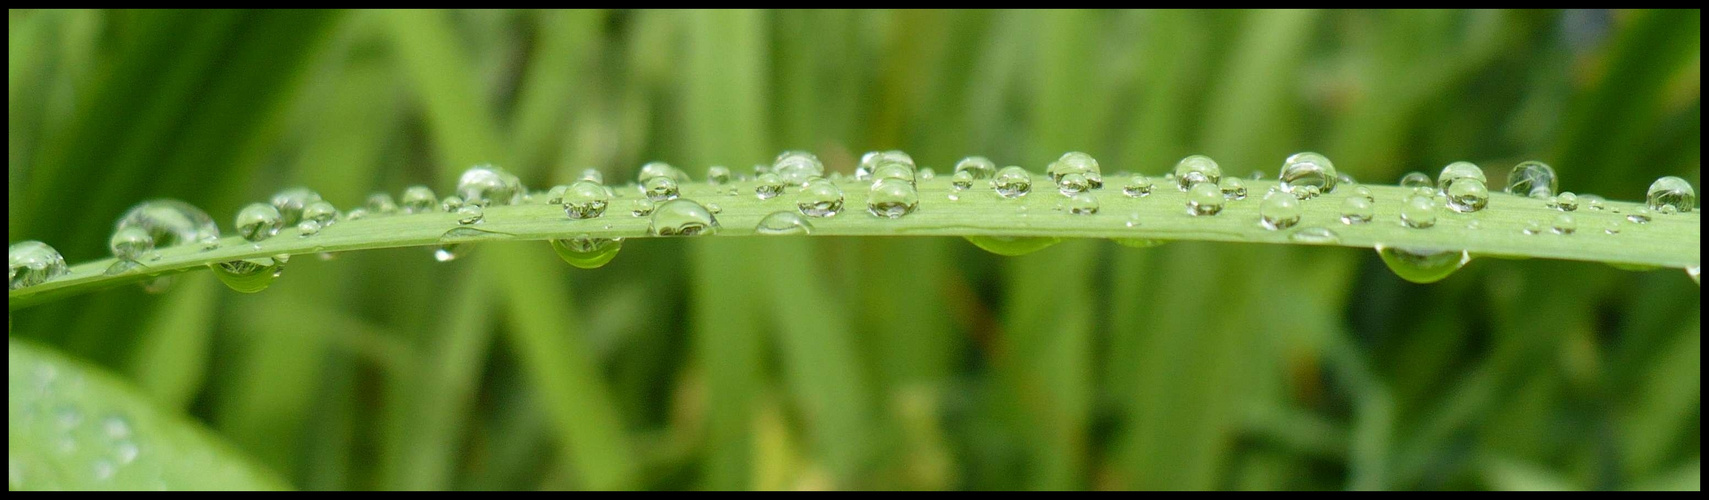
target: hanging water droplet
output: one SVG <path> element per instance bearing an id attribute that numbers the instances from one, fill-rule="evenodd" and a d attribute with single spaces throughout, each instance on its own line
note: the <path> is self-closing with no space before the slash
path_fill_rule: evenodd
<path id="1" fill-rule="evenodd" d="M 821 179 L 816 179 L 809 182 L 796 197 L 797 208 L 804 214 L 813 217 L 832 217 L 841 211 L 844 203 L 844 195 L 841 189 L 829 180 Z"/>
<path id="2" fill-rule="evenodd" d="M 240 293 L 256 293 L 265 289 L 279 276 L 283 269 L 283 264 L 272 258 L 253 258 L 210 264 L 208 265 L 215 273 L 216 277 L 229 288 Z"/>
<path id="3" fill-rule="evenodd" d="M 596 218 L 602 216 L 606 209 L 611 195 L 610 190 L 604 186 L 590 181 L 575 181 L 565 192 L 562 198 L 562 206 L 568 217 L 572 219 L 581 219 Z"/>
<path id="4" fill-rule="evenodd" d="M 708 168 L 707 175 L 708 183 L 712 185 L 721 185 L 730 182 L 731 178 L 731 171 L 727 167 L 721 166 L 712 166 Z"/>
<path id="5" fill-rule="evenodd" d="M 893 162 L 906 164 L 911 169 L 917 166 L 910 155 L 898 150 L 881 151 L 874 151 L 863 154 L 857 166 L 855 173 L 856 180 L 869 181 L 881 163 Z"/>
<path id="6" fill-rule="evenodd" d="M 113 256 L 123 262 L 134 262 L 138 260 L 146 253 L 154 250 L 154 241 L 147 231 L 139 227 L 132 226 L 123 228 L 114 232 L 109 241 L 109 247 Z"/>
<path id="7" fill-rule="evenodd" d="M 800 186 L 805 185 L 809 180 L 824 177 L 824 164 L 814 155 L 805 151 L 794 150 L 781 153 L 776 157 L 770 169 L 771 173 L 776 174 L 782 182 L 789 185 Z"/>
<path id="8" fill-rule="evenodd" d="M 468 205 L 510 205 L 518 203 L 526 191 L 516 176 L 501 168 L 488 164 L 472 166 L 460 175 L 456 188 L 456 194 Z"/>
<path id="9" fill-rule="evenodd" d="M 1403 175 L 1399 182 L 1399 186 L 1414 189 L 1435 189 L 1434 183 L 1429 176 L 1421 172 L 1414 171 Z"/>
<path id="10" fill-rule="evenodd" d="M 434 249 L 433 256 L 436 262 L 448 262 L 452 261 L 466 253 L 467 247 L 461 244 L 444 244 Z"/>
<path id="11" fill-rule="evenodd" d="M 1065 196 L 1072 196 L 1086 191 L 1091 189 L 1090 182 L 1085 176 L 1078 173 L 1069 173 L 1058 178 L 1057 183 L 1060 192 Z"/>
<path id="12" fill-rule="evenodd" d="M 755 232 L 762 235 L 806 235 L 812 233 L 813 227 L 808 219 L 794 211 L 777 211 L 766 216 L 756 225 Z"/>
<path id="13" fill-rule="evenodd" d="M 1310 199 L 1318 194 L 1333 192 L 1338 180 L 1338 174 L 1329 159 L 1323 155 L 1312 152 L 1300 152 L 1286 158 L 1279 174 L 1278 179 L 1283 191 L 1293 195 L 1302 200 Z"/>
<path id="14" fill-rule="evenodd" d="M 271 204 L 280 212 L 283 225 L 288 226 L 294 225 L 301 220 L 303 211 L 308 204 L 322 200 L 321 196 L 316 192 L 305 187 L 286 188 L 278 192 L 271 197 Z"/>
<path id="15" fill-rule="evenodd" d="M 1573 192 L 1564 192 L 1559 195 L 1552 198 L 1551 202 L 1554 208 L 1561 211 L 1568 212 L 1576 211 L 1579 205 L 1578 197 Z"/>
<path id="16" fill-rule="evenodd" d="M 953 174 L 951 181 L 952 190 L 958 191 L 968 189 L 971 187 L 975 177 L 969 171 L 958 171 Z"/>
<path id="17" fill-rule="evenodd" d="M 1080 175 L 1090 189 L 1101 188 L 1101 170 L 1097 160 L 1088 154 L 1081 152 L 1073 151 L 1065 153 L 1057 160 L 1047 165 L 1046 174 L 1052 181 L 1062 187 L 1064 177 L 1074 174 Z M 1063 187 L 1065 194 L 1072 194 L 1067 192 L 1068 187 Z M 1085 191 L 1082 189 L 1074 192 Z"/>
<path id="18" fill-rule="evenodd" d="M 115 222 L 115 232 L 130 227 L 139 227 L 148 233 L 156 249 L 194 243 L 202 245 L 205 250 L 216 247 L 220 234 L 217 224 L 203 211 L 188 203 L 171 199 L 156 199 L 137 203 Z"/>
<path id="19" fill-rule="evenodd" d="M 1220 182 L 1222 176 L 1220 167 L 1213 159 L 1203 155 L 1191 155 L 1179 161 L 1172 172 L 1178 187 L 1182 191 L 1187 191 L 1196 184 L 1205 183 L 1216 184 Z"/>
<path id="20" fill-rule="evenodd" d="M 1231 177 L 1225 177 L 1219 184 L 1220 191 L 1225 198 L 1231 200 L 1242 200 L 1247 197 L 1248 191 L 1243 182 L 1239 178 Z M 1304 191 L 1304 189 L 1296 189 L 1296 191 Z M 1317 196 L 1313 194 L 1310 196 Z"/>
<path id="21" fill-rule="evenodd" d="M 966 236 L 966 240 L 978 247 L 994 254 L 1005 256 L 1018 256 L 1032 253 L 1059 243 L 1061 239 L 1056 237 L 1002 236 Z"/>
<path id="22" fill-rule="evenodd" d="M 1651 210 L 1665 215 L 1677 213 L 1689 213 L 1695 208 L 1695 192 L 1691 185 L 1682 178 L 1673 176 L 1666 176 L 1658 179 L 1651 184 L 1647 191 L 1647 208 Z"/>
<path id="23" fill-rule="evenodd" d="M 757 176 L 755 191 L 757 197 L 761 200 L 765 200 L 773 198 L 782 193 L 784 186 L 782 179 L 775 174 L 769 173 L 764 173 Z"/>
<path id="24" fill-rule="evenodd" d="M 1024 196 L 1030 192 L 1031 184 L 1031 176 L 1027 171 L 1018 166 L 1008 166 L 997 172 L 992 179 L 992 185 L 997 194 L 1005 198 L 1016 198 Z"/>
<path id="25" fill-rule="evenodd" d="M 1438 206 L 1432 197 L 1415 195 L 1409 197 L 1404 201 L 1400 214 L 1400 219 L 1405 226 L 1417 229 L 1429 228 L 1435 225 L 1437 218 L 1436 210 Z"/>
<path id="26" fill-rule="evenodd" d="M 483 222 L 484 218 L 484 210 L 481 205 L 469 204 L 461 207 L 457 209 L 458 223 L 464 225 L 470 225 Z"/>
<path id="27" fill-rule="evenodd" d="M 1644 224 L 1650 222 L 1652 219 L 1650 209 L 1643 207 L 1635 208 L 1632 213 L 1627 215 L 1626 218 L 1629 222 L 1637 224 Z"/>
<path id="28" fill-rule="evenodd" d="M 320 224 L 312 220 L 305 219 L 299 222 L 296 227 L 299 237 L 309 237 L 318 234 L 321 229 Z"/>
<path id="29" fill-rule="evenodd" d="M 1565 214 L 1560 214 L 1554 219 L 1551 230 L 1556 234 L 1567 235 L 1572 234 L 1576 232 L 1577 226 L 1576 220 L 1572 216 Z"/>
<path id="30" fill-rule="evenodd" d="M 1379 244 L 1376 248 L 1382 260 L 1397 276 L 1414 283 L 1430 283 L 1442 280 L 1471 261 L 1469 253 L 1463 250 L 1413 249 L 1395 248 Z"/>
<path id="31" fill-rule="evenodd" d="M 40 284 L 68 273 L 69 269 L 62 256 L 56 249 L 39 241 L 30 240 L 8 245 L 9 266 L 9 291 Z"/>
<path id="32" fill-rule="evenodd" d="M 633 216 L 639 217 L 651 215 L 655 208 L 655 204 L 652 200 L 645 198 L 635 199 L 631 204 L 631 212 Z"/>
<path id="33" fill-rule="evenodd" d="M 966 172 L 971 180 L 975 180 L 991 178 L 995 173 L 996 167 L 993 161 L 981 156 L 971 156 L 961 159 L 955 166 L 954 171 L 957 175 Z"/>
<path id="34" fill-rule="evenodd" d="M 707 235 L 715 233 L 718 225 L 712 213 L 700 204 L 688 199 L 678 199 L 662 203 L 653 211 L 649 231 L 653 236 L 684 236 Z M 838 207 L 841 204 L 839 192 Z"/>
<path id="35" fill-rule="evenodd" d="M 1291 227 L 1299 222 L 1303 214 L 1303 209 L 1295 193 L 1279 192 L 1272 192 L 1263 199 L 1259 206 L 1260 220 L 1262 226 L 1270 230 L 1279 230 Z"/>
<path id="36" fill-rule="evenodd" d="M 1545 199 L 1554 195 L 1556 191 L 1558 182 L 1555 172 L 1550 166 L 1538 161 L 1526 161 L 1515 166 L 1508 176 L 1506 188 L 1507 193 L 1534 198 Z"/>
<path id="37" fill-rule="evenodd" d="M 643 182 L 642 188 L 645 193 L 646 197 L 656 201 L 663 201 L 675 199 L 679 196 L 679 187 L 677 182 L 669 176 L 655 176 Z"/>
<path id="38" fill-rule="evenodd" d="M 247 240 L 253 242 L 260 242 L 276 234 L 282 226 L 282 217 L 278 210 L 270 204 L 262 203 L 252 203 L 241 209 L 236 218 L 235 225 L 240 235 Z"/>
<path id="39" fill-rule="evenodd" d="M 1222 194 L 1217 184 L 1210 182 L 1200 182 L 1192 185 L 1186 196 L 1186 206 L 1190 215 L 1198 216 L 1207 215 L 1215 215 L 1221 211 L 1226 199 Z"/>
<path id="40" fill-rule="evenodd" d="M 1142 175 L 1136 175 L 1132 176 L 1123 188 L 1123 193 L 1130 197 L 1144 197 L 1150 195 L 1155 186 L 1152 180 Z"/>
<path id="41" fill-rule="evenodd" d="M 1099 209 L 1099 204 L 1097 199 L 1090 193 L 1081 192 L 1070 196 L 1066 206 L 1069 213 L 1077 215 L 1089 215 L 1096 214 Z"/>
<path id="42" fill-rule="evenodd" d="M 1313 226 L 1302 228 L 1289 235 L 1289 240 L 1296 242 L 1310 244 L 1334 244 L 1339 243 L 1339 235 L 1332 230 L 1323 227 Z"/>
<path id="43" fill-rule="evenodd" d="M 592 269 L 601 267 L 612 260 L 620 251 L 622 243 L 622 238 L 597 238 L 584 233 L 569 239 L 552 239 L 550 243 L 555 253 L 568 264 L 581 269 Z"/>
<path id="44" fill-rule="evenodd" d="M 916 188 L 911 184 L 901 179 L 878 177 L 871 187 L 868 196 L 868 208 L 870 213 L 877 216 L 893 219 L 899 218 L 915 210 L 919 199 Z"/>

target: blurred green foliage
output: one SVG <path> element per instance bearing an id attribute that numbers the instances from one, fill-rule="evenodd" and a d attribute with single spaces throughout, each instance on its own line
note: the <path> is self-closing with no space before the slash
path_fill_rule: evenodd
<path id="1" fill-rule="evenodd" d="M 958 240 L 921 238 L 715 239 L 711 241 L 638 240 L 598 271 L 561 266 L 544 244 L 483 244 L 468 258 L 438 265 L 419 248 L 293 260 L 286 277 L 260 295 L 226 293 L 205 273 L 186 275 L 164 295 L 122 288 L 15 312 L 9 335 L 43 342 L 123 374 L 167 408 L 181 408 L 301 488 L 1392 489 L 1700 488 L 1700 290 L 1676 270 L 1631 273 L 1588 263 L 1480 260 L 1441 283 L 1421 287 L 1398 280 L 1367 250 L 1180 242 L 1146 250 L 1076 240 L 1021 258 L 994 257 Z M 448 190 L 460 169 L 486 160 L 506 166 L 537 188 L 567 181 L 587 166 L 626 180 L 643 161 L 665 160 L 698 175 L 710 164 L 744 169 L 785 149 L 809 149 L 845 173 L 863 150 L 899 148 L 941 172 L 969 153 L 1036 170 L 1065 150 L 1089 151 L 1111 171 L 1162 172 L 1186 154 L 1210 154 L 1234 175 L 1273 171 L 1288 153 L 1314 149 L 1360 180 L 1384 182 L 1461 159 L 1481 163 L 1498 183 L 1517 160 L 1539 159 L 1556 166 L 1563 190 L 1634 200 L 1661 174 L 1700 182 L 1700 16 L 1699 11 L 455 11 L 9 11 L 8 239 L 48 241 L 74 262 L 101 257 L 114 219 L 132 202 L 176 197 L 204 207 L 226 226 L 238 206 L 289 185 L 308 185 L 342 208 L 416 182 Z"/>

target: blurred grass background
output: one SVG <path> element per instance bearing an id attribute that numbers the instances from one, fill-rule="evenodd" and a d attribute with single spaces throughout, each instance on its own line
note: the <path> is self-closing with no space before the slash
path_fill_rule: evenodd
<path id="1" fill-rule="evenodd" d="M 260 295 L 230 294 L 205 272 L 184 276 L 164 295 L 125 287 L 13 313 L 10 335 L 38 339 L 127 375 L 167 407 L 182 408 L 303 488 L 1490 489 L 1700 488 L 1700 290 L 1676 270 L 1629 272 L 1586 263 L 1480 260 L 1437 285 L 1403 283 L 1366 250 L 1180 242 L 1146 250 L 1075 240 L 1020 258 L 993 257 L 960 240 L 925 238 L 718 239 L 632 240 L 610 265 L 590 272 L 559 264 L 546 245 L 482 244 L 469 257 L 438 265 L 419 247 L 293 260 L 286 276 Z M 1479 162 L 1498 184 L 1513 163 L 1537 158 L 1556 166 L 1563 190 L 1636 200 L 1656 176 L 1679 175 L 1700 186 L 1700 12 L 1695 11 L 9 11 L 8 239 L 48 241 L 74 262 L 102 257 L 114 219 L 143 198 L 176 197 L 206 208 L 228 231 L 235 208 L 288 185 L 308 185 L 341 207 L 418 182 L 446 194 L 463 167 L 491 160 L 542 190 L 592 166 L 621 182 L 645 161 L 666 160 L 697 176 L 712 164 L 744 170 L 784 149 L 808 149 L 844 173 L 865 150 L 900 148 L 941 173 L 970 153 L 1037 170 L 1065 150 L 1089 151 L 1110 171 L 1161 173 L 1186 154 L 1211 154 L 1231 175 L 1273 174 L 1287 153 L 1318 150 L 1360 181 L 1385 182 L 1461 159 Z"/>

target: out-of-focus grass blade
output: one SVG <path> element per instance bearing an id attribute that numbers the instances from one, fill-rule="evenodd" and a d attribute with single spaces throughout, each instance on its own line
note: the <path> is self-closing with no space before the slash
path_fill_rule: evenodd
<path id="1" fill-rule="evenodd" d="M 493 336 L 489 314 L 494 287 L 475 272 L 479 267 L 479 256 L 473 255 L 457 260 L 464 267 L 447 288 L 455 293 L 448 297 L 444 321 L 427 341 L 417 370 L 406 373 L 388 385 L 396 399 L 387 405 L 389 429 L 381 456 L 387 462 L 382 464 L 380 487 L 386 489 L 428 490 L 449 488 L 462 445 L 467 414 L 470 410 Z"/>
<path id="2" fill-rule="evenodd" d="M 599 55 L 601 27 L 608 15 L 604 11 L 578 9 L 540 12 L 537 16 L 536 37 L 518 93 L 509 128 L 510 141 L 519 173 L 540 171 L 558 157 L 565 133 L 566 117 L 573 113 L 591 119 L 592 112 L 572 110 L 573 104 L 588 102 L 578 97 L 587 93 L 584 89 L 597 85 L 590 76 Z"/>
<path id="3" fill-rule="evenodd" d="M 130 373 L 138 385 L 163 407 L 185 409 L 202 386 L 209 358 L 216 308 L 224 291 L 211 276 L 183 276 L 139 334 L 140 340 L 129 367 Z"/>
<path id="4" fill-rule="evenodd" d="M 441 178 L 452 179 L 469 166 L 482 163 L 506 164 L 494 117 L 472 71 L 471 56 L 463 51 L 446 12 L 426 10 L 393 10 L 386 13 L 403 67 L 431 124 L 432 146 L 440 163 Z"/>

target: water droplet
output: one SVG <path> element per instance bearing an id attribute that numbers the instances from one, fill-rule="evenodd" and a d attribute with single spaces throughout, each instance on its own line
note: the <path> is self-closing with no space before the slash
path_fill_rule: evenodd
<path id="1" fill-rule="evenodd" d="M 1302 152 L 1289 156 L 1285 160 L 1278 177 L 1282 190 L 1302 200 L 1309 199 L 1321 193 L 1328 193 L 1333 191 L 1339 178 L 1337 172 L 1328 158 L 1320 154 L 1312 152 Z M 1308 187 L 1316 189 L 1302 189 Z"/>
<path id="2" fill-rule="evenodd" d="M 242 293 L 256 293 L 265 289 L 279 276 L 283 269 L 283 265 L 272 258 L 253 258 L 217 263 L 209 265 L 219 280 L 233 290 Z"/>
<path id="3" fill-rule="evenodd" d="M 1469 253 L 1463 250 L 1409 249 L 1388 247 L 1378 244 L 1376 248 L 1382 260 L 1397 276 L 1414 283 L 1430 283 L 1442 280 L 1463 266 L 1471 260 Z"/>
<path id="4" fill-rule="evenodd" d="M 816 179 L 808 182 L 798 195 L 796 201 L 797 207 L 803 214 L 813 217 L 830 217 L 835 215 L 843 209 L 844 195 L 841 189 L 832 182 L 824 179 Z"/>
<path id="5" fill-rule="evenodd" d="M 707 175 L 708 183 L 714 185 L 721 185 L 730 182 L 731 178 L 731 171 L 727 167 L 721 166 L 712 166 L 708 168 Z"/>
<path id="6" fill-rule="evenodd" d="M 286 188 L 278 192 L 271 197 L 271 204 L 280 212 L 283 226 L 292 226 L 302 219 L 303 210 L 311 203 L 322 200 L 321 195 L 314 191 L 305 187 Z"/>
<path id="7" fill-rule="evenodd" d="M 144 254 L 154 249 L 154 241 L 147 231 L 139 227 L 132 226 L 116 230 L 108 242 L 111 254 L 122 262 L 135 262 Z"/>
<path id="8" fill-rule="evenodd" d="M 467 253 L 467 247 L 461 244 L 443 244 L 436 248 L 432 254 L 436 262 L 450 262 Z"/>
<path id="9" fill-rule="evenodd" d="M 1339 235 L 1332 230 L 1323 227 L 1313 226 L 1302 228 L 1289 235 L 1289 240 L 1297 242 L 1311 244 L 1335 244 L 1339 242 Z"/>
<path id="10" fill-rule="evenodd" d="M 1186 196 L 1186 206 L 1190 215 L 1198 216 L 1205 215 L 1215 215 L 1221 211 L 1226 199 L 1222 194 L 1217 184 L 1210 182 L 1199 182 L 1192 185 Z"/>
<path id="11" fill-rule="evenodd" d="M 1620 222 L 1614 221 L 1607 224 L 1604 229 L 1604 234 L 1612 235 L 1619 234 L 1621 231 Z"/>
<path id="12" fill-rule="evenodd" d="M 155 248 L 163 248 L 192 243 L 202 244 L 204 249 L 216 248 L 220 234 L 217 224 L 203 211 L 188 203 L 171 199 L 153 199 L 136 204 L 119 218 L 115 225 L 115 232 L 130 227 L 140 227 L 149 234 Z"/>
<path id="13" fill-rule="evenodd" d="M 973 185 L 974 175 L 967 171 L 957 171 L 952 175 L 951 182 L 952 188 L 957 191 L 968 189 Z"/>
<path id="14" fill-rule="evenodd" d="M 958 174 L 966 172 L 971 180 L 975 180 L 991 178 L 995 173 L 996 167 L 993 161 L 981 156 L 970 156 L 962 159 L 955 164 L 954 172 Z"/>
<path id="15" fill-rule="evenodd" d="M 1231 177 L 1225 177 L 1219 184 L 1219 188 L 1225 199 L 1232 200 L 1242 200 L 1247 197 L 1248 191 L 1243 182 L 1239 178 Z M 1304 191 L 1304 189 L 1296 189 L 1296 191 Z M 1310 196 L 1316 196 L 1315 193 Z"/>
<path id="16" fill-rule="evenodd" d="M 1418 189 L 1435 189 L 1434 181 L 1426 174 L 1414 171 L 1403 175 L 1399 182 L 1399 186 L 1407 188 Z"/>
<path id="17" fill-rule="evenodd" d="M 1091 189 L 1090 181 L 1083 175 L 1078 173 L 1069 173 L 1058 178 L 1057 183 L 1060 192 L 1065 196 L 1072 196 L 1086 191 Z"/>
<path id="18" fill-rule="evenodd" d="M 1544 231 L 1541 223 L 1533 220 L 1534 221 L 1527 221 L 1526 226 L 1522 229 L 1522 233 L 1528 235 L 1535 235 L 1540 234 Z"/>
<path id="19" fill-rule="evenodd" d="M 236 217 L 235 224 L 239 234 L 248 241 L 259 242 L 276 235 L 282 225 L 282 216 L 274 206 L 264 203 L 252 203 L 240 210 Z"/>
<path id="20" fill-rule="evenodd" d="M 1150 195 L 1155 186 L 1152 180 L 1142 175 L 1135 174 L 1130 179 L 1123 188 L 1123 193 L 1130 197 L 1144 197 Z"/>
<path id="21" fill-rule="evenodd" d="M 376 192 L 369 195 L 366 199 L 364 205 L 368 212 L 377 215 L 388 215 L 398 211 L 397 205 L 389 193 L 382 192 Z"/>
<path id="22" fill-rule="evenodd" d="M 992 180 L 992 185 L 997 194 L 1005 198 L 1016 198 L 1024 196 L 1030 192 L 1031 184 L 1031 176 L 1026 170 L 1018 166 L 1009 166 L 1003 168 L 995 174 Z"/>
<path id="23" fill-rule="evenodd" d="M 573 238 L 567 239 L 554 239 L 549 242 L 556 254 L 567 263 L 575 267 L 583 269 L 592 269 L 600 267 L 612 260 L 621 249 L 622 238 L 596 238 L 584 233 Z"/>
<path id="24" fill-rule="evenodd" d="M 931 168 L 927 167 L 919 170 L 918 175 L 921 180 L 932 180 L 935 176 L 935 170 Z"/>
<path id="25" fill-rule="evenodd" d="M 899 218 L 915 210 L 919 199 L 916 188 L 911 184 L 901 179 L 878 176 L 876 181 L 871 186 L 868 197 L 868 210 L 874 215 L 892 219 Z"/>
<path id="26" fill-rule="evenodd" d="M 679 186 L 676 180 L 668 176 L 655 176 L 643 182 L 642 187 L 646 197 L 655 201 L 663 201 L 675 199 L 679 196 Z"/>
<path id="27" fill-rule="evenodd" d="M 756 225 L 755 232 L 762 235 L 806 235 L 812 233 L 813 227 L 808 219 L 794 211 L 777 211 L 766 216 Z"/>
<path id="28" fill-rule="evenodd" d="M 1448 207 L 1456 212 L 1467 213 L 1480 211 L 1487 205 L 1489 194 L 1486 185 L 1482 182 L 1473 178 L 1458 178 L 1444 185 L 1445 197 Z"/>
<path id="29" fill-rule="evenodd" d="M 604 184 L 604 177 L 602 172 L 595 168 L 585 168 L 577 178 L 577 180 L 583 180 L 590 181 L 595 183 Z"/>
<path id="30" fill-rule="evenodd" d="M 1650 210 L 1664 214 L 1683 213 L 1691 212 L 1695 206 L 1695 192 L 1690 183 L 1679 177 L 1671 176 L 1666 176 L 1658 179 L 1651 184 L 1647 192 L 1647 206 Z"/>
<path id="31" fill-rule="evenodd" d="M 874 151 L 863 154 L 856 168 L 855 175 L 857 180 L 865 181 L 869 180 L 880 164 L 891 162 L 906 164 L 911 169 L 917 166 L 910 155 L 898 150 L 881 151 Z"/>
<path id="32" fill-rule="evenodd" d="M 966 240 L 980 248 L 995 254 L 1005 256 L 1018 256 L 1032 253 L 1059 243 L 1061 239 L 1056 237 L 1002 236 L 966 236 Z"/>
<path id="33" fill-rule="evenodd" d="M 1263 199 L 1259 206 L 1260 220 L 1262 226 L 1270 230 L 1279 230 L 1291 227 L 1299 222 L 1303 214 L 1303 209 L 1295 193 L 1279 192 L 1272 192 Z"/>
<path id="34" fill-rule="evenodd" d="M 1629 222 L 1637 224 L 1644 224 L 1652 221 L 1651 212 L 1648 208 L 1640 207 L 1635 209 L 1632 213 L 1627 215 L 1626 218 Z"/>
<path id="35" fill-rule="evenodd" d="M 1219 165 L 1210 157 L 1202 155 L 1193 155 L 1182 159 L 1176 165 L 1172 173 L 1179 189 L 1186 192 L 1196 184 L 1203 183 L 1216 184 L 1220 182 L 1222 174 Z"/>
<path id="36" fill-rule="evenodd" d="M 1094 189 L 1101 188 L 1101 170 L 1097 160 L 1088 154 L 1081 152 L 1074 151 L 1065 153 L 1057 160 L 1048 165 L 1046 171 L 1047 176 L 1061 187 L 1065 194 L 1070 194 L 1069 187 L 1064 185 L 1064 178 L 1073 174 L 1079 174 L 1089 188 Z M 1074 193 L 1086 190 L 1080 189 Z"/>
<path id="37" fill-rule="evenodd" d="M 318 234 L 321 229 L 320 224 L 312 220 L 305 219 L 299 222 L 296 227 L 299 237 L 309 237 Z"/>
<path id="38" fill-rule="evenodd" d="M 302 216 L 302 220 L 316 222 L 320 227 L 324 228 L 331 225 L 336 222 L 339 214 L 337 209 L 329 202 L 323 201 L 316 201 L 308 205 L 303 209 Z"/>
<path id="39" fill-rule="evenodd" d="M 1509 174 L 1505 191 L 1516 195 L 1542 199 L 1546 199 L 1555 194 L 1558 182 L 1555 172 L 1550 166 L 1538 161 L 1527 161 L 1516 165 Z"/>
<path id="40" fill-rule="evenodd" d="M 484 210 L 481 205 L 469 204 L 461 207 L 457 209 L 458 223 L 464 225 L 470 225 L 483 222 L 484 218 Z"/>
<path id="41" fill-rule="evenodd" d="M 1577 224 L 1572 216 L 1565 214 L 1560 214 L 1554 219 L 1551 230 L 1556 234 L 1567 235 L 1573 234 L 1577 228 Z"/>
<path id="42" fill-rule="evenodd" d="M 633 216 L 639 217 L 651 215 L 655 208 L 655 204 L 652 200 L 645 198 L 635 199 L 631 204 L 631 212 Z"/>
<path id="43" fill-rule="evenodd" d="M 1374 203 L 1375 199 L 1373 193 L 1367 187 L 1360 185 L 1361 186 L 1355 186 L 1349 190 L 1349 198 L 1356 197 L 1365 199 L 1367 202 Z"/>
<path id="44" fill-rule="evenodd" d="M 824 164 L 814 155 L 805 151 L 793 150 L 780 153 L 774 160 L 769 171 L 776 175 L 783 183 L 796 186 L 804 186 L 809 180 L 824 177 Z"/>
<path id="45" fill-rule="evenodd" d="M 684 198 L 661 203 L 653 212 L 649 229 L 650 234 L 657 236 L 684 236 L 707 235 L 715 233 L 719 225 L 712 213 L 698 203 Z M 839 209 L 841 203 L 839 191 L 838 202 Z"/>
<path id="46" fill-rule="evenodd" d="M 1358 184 L 1356 180 L 1350 175 L 1344 172 L 1340 172 L 1337 176 L 1337 187 L 1353 186 Z"/>
<path id="47" fill-rule="evenodd" d="M 1265 178 L 1265 173 L 1261 170 L 1255 169 L 1248 177 L 1249 179 L 1254 180 L 1261 180 Z"/>
<path id="48" fill-rule="evenodd" d="M 1559 195 L 1551 199 L 1551 205 L 1558 210 L 1566 212 L 1576 211 L 1579 205 L 1578 197 L 1573 192 L 1564 192 Z"/>
<path id="49" fill-rule="evenodd" d="M 434 212 L 438 204 L 438 197 L 429 187 L 421 185 L 407 187 L 403 192 L 401 198 L 401 203 L 404 213 L 411 214 Z M 275 202 L 277 206 L 277 197 Z"/>
<path id="50" fill-rule="evenodd" d="M 1070 196 L 1066 207 L 1069 213 L 1077 215 L 1089 215 L 1096 214 L 1099 209 L 1099 204 L 1097 199 L 1090 193 L 1078 193 Z"/>
<path id="51" fill-rule="evenodd" d="M 1437 218 L 1436 211 L 1437 205 L 1433 197 L 1413 195 L 1408 197 L 1404 202 L 1400 214 L 1400 219 L 1405 226 L 1417 229 L 1429 228 L 1435 225 Z"/>
<path id="52" fill-rule="evenodd" d="M 568 187 L 562 198 L 562 206 L 568 217 L 572 219 L 584 219 L 600 217 L 606 210 L 611 194 L 608 188 L 600 184 L 585 180 L 577 181 Z"/>
<path id="53" fill-rule="evenodd" d="M 1696 283 L 1700 285 L 1700 276 L 1701 272 L 1700 265 L 1696 265 L 1688 266 L 1685 270 L 1690 278 Z"/>
<path id="54" fill-rule="evenodd" d="M 566 185 L 558 185 L 551 188 L 547 193 L 545 197 L 545 203 L 549 205 L 559 205 L 563 203 L 563 197 L 570 187 Z"/>
<path id="55" fill-rule="evenodd" d="M 1592 194 L 1581 195 L 1580 198 L 1589 210 L 1594 211 L 1602 211 L 1606 210 L 1606 200 L 1600 196 Z"/>
<path id="56" fill-rule="evenodd" d="M 912 165 L 897 162 L 883 161 L 878 164 L 871 173 L 870 180 L 875 183 L 887 179 L 895 179 L 904 181 L 910 184 L 915 184 L 916 171 Z"/>
<path id="57" fill-rule="evenodd" d="M 441 209 L 447 213 L 452 213 L 464 206 L 465 202 L 460 196 L 454 195 L 450 195 L 441 200 Z"/>
<path id="58" fill-rule="evenodd" d="M 755 192 L 757 197 L 761 200 L 765 200 L 773 198 L 782 193 L 784 186 L 782 179 L 775 174 L 769 173 L 758 174 L 756 182 Z"/>
<path id="59" fill-rule="evenodd" d="M 484 164 L 471 167 L 462 173 L 457 183 L 456 194 L 468 205 L 512 205 L 520 202 L 526 191 L 519 179 L 514 175 L 503 169 L 489 164 Z"/>
<path id="60" fill-rule="evenodd" d="M 651 179 L 661 177 L 666 177 L 678 182 L 685 182 L 688 180 L 686 174 L 668 163 L 655 161 L 644 164 L 638 171 L 637 177 L 637 181 L 643 183 Z"/>

